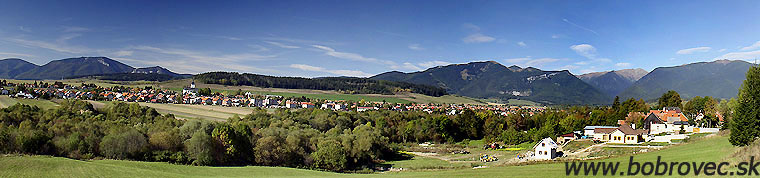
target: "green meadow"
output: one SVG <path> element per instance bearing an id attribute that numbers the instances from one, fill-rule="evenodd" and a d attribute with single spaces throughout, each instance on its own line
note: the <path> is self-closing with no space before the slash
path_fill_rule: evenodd
<path id="1" fill-rule="evenodd" d="M 393 172 L 366 174 L 352 174 L 325 172 L 312 170 L 290 168 L 250 166 L 244 167 L 204 167 L 181 165 L 175 165 L 167 163 L 110 160 L 97 160 L 83 161 L 57 157 L 41 156 L 2 156 L 0 160 L 0 177 L 58 177 L 62 176 L 71 177 L 535 177 L 544 178 L 565 176 L 565 164 L 561 162 L 549 162 L 527 165 L 490 167 L 478 169 L 466 168 Z M 676 161 L 680 162 L 727 161 L 729 157 L 736 149 L 728 143 L 728 136 L 714 136 L 705 138 L 694 139 L 688 143 L 676 145 L 657 151 L 653 151 L 634 155 L 636 162 L 655 161 L 661 156 L 662 161 Z M 417 158 L 402 161 L 388 162 L 395 165 L 414 165 L 424 167 L 432 167 L 451 164 L 444 161 L 427 158 Z M 621 162 L 620 169 L 626 169 L 630 154 L 616 157 L 591 161 Z"/>

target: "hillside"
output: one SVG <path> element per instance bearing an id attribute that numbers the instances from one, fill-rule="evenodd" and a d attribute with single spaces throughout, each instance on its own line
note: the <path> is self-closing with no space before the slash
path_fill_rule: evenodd
<path id="1" fill-rule="evenodd" d="M 185 74 L 178 74 L 167 69 L 159 66 L 155 66 L 153 67 L 137 68 L 130 72 L 130 73 L 149 74 L 159 74 L 166 75 L 174 77 L 188 76 L 192 76 L 191 75 Z"/>
<path id="2" fill-rule="evenodd" d="M 578 76 L 578 78 L 589 84 L 607 95 L 612 97 L 616 96 L 632 85 L 638 80 L 642 77 L 647 74 L 647 71 L 640 69 L 624 69 L 624 70 L 601 72 L 598 72 L 585 74 Z"/>
<path id="3" fill-rule="evenodd" d="M 447 94 L 445 90 L 439 87 L 401 82 L 396 82 L 363 78 L 341 77 L 308 78 L 292 77 L 279 77 L 245 73 L 243 74 L 233 72 L 209 72 L 194 76 L 195 80 L 201 83 L 212 84 L 217 84 L 235 86 L 250 86 L 266 88 L 302 89 L 323 90 L 334 90 L 348 94 L 382 94 L 391 95 L 397 92 L 409 92 L 422 94 L 432 96 L 442 96 Z"/>
<path id="4" fill-rule="evenodd" d="M 661 67 L 657 68 L 636 82 L 630 87 L 620 94 L 621 98 L 641 98 L 647 100 L 656 99 L 669 90 L 675 90 L 684 98 L 691 98 L 697 96 L 710 96 L 718 98 L 728 98 L 735 97 L 742 82 L 745 78 L 745 74 L 752 64 L 748 62 L 739 60 L 718 60 L 711 62 L 702 62 L 670 67 Z"/>
<path id="5" fill-rule="evenodd" d="M 394 71 L 384 73 L 371 77 L 373 79 L 405 82 L 442 87 L 450 93 L 476 98 L 498 99 L 504 101 L 511 99 L 521 99 L 534 101 L 546 104 L 604 104 L 609 102 L 610 98 L 566 71 L 543 71 L 532 67 L 522 68 L 516 66 L 506 67 L 494 61 L 487 61 L 434 67 L 421 72 L 406 73 Z"/>
<path id="6" fill-rule="evenodd" d="M 132 72 L 135 68 L 106 57 L 80 57 L 78 58 L 71 58 L 52 61 L 42 66 L 34 68 L 22 73 L 15 77 L 17 79 L 59 79 L 70 76 L 82 76 L 99 74 L 122 73 Z"/>
<path id="7" fill-rule="evenodd" d="M 10 79 L 14 78 L 18 75 L 29 70 L 31 70 L 39 66 L 23 60 L 22 59 L 12 58 L 8 58 L 10 59 L 6 59 L 0 60 L 0 78 L 6 79 Z"/>

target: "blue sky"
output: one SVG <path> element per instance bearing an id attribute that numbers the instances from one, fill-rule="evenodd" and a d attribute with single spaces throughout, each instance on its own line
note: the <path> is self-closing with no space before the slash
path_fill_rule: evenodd
<path id="1" fill-rule="evenodd" d="M 671 66 L 726 58 L 752 61 L 760 55 L 760 1 L 422 1 L 345 1 L 197 1 L 143 1 L 0 1 L 0 58 L 18 57 L 40 65 L 56 59 L 84 56 L 106 56 L 136 67 L 161 66 L 180 73 L 195 73 L 213 71 L 233 71 L 283 76 L 368 76 L 392 70 L 410 72 L 444 64 L 492 60 L 506 65 L 531 66 L 546 70 L 570 70 L 573 74 L 629 68 L 653 69 L 662 66 Z"/>

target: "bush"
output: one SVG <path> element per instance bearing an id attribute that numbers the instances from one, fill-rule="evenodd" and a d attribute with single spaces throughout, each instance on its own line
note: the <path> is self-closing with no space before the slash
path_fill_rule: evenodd
<path id="1" fill-rule="evenodd" d="M 187 151 L 190 159 L 195 160 L 191 162 L 194 165 L 210 165 L 214 164 L 214 155 L 213 157 L 214 150 L 214 146 L 213 141 L 211 136 L 202 131 L 198 131 L 193 134 L 192 138 L 185 142 L 186 151 Z"/>
<path id="2" fill-rule="evenodd" d="M 133 158 L 131 159 L 142 158 L 141 155 L 148 149 L 148 143 L 144 135 L 136 130 L 131 129 L 125 132 L 116 132 L 105 136 L 102 141 L 100 145 L 101 154 L 107 158 L 122 159 Z"/>
<path id="3" fill-rule="evenodd" d="M 318 168 L 334 171 L 341 171 L 345 169 L 347 163 L 346 152 L 343 147 L 340 143 L 334 140 L 327 140 L 325 141 L 321 141 L 318 145 L 317 151 L 312 153 L 312 157 L 314 160 L 314 166 Z"/>
<path id="4" fill-rule="evenodd" d="M 149 141 L 152 146 L 160 150 L 164 150 L 175 151 L 179 150 L 182 146 L 182 144 L 181 140 L 182 140 L 179 135 L 173 132 L 169 132 L 163 131 L 165 132 L 158 132 L 151 135 L 150 136 Z"/>

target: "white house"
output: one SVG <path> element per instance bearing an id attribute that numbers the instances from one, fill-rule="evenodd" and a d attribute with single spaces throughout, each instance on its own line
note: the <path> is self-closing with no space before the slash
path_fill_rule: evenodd
<path id="1" fill-rule="evenodd" d="M 550 138 L 545 138 L 536 144 L 533 148 L 535 152 L 534 157 L 534 159 L 539 160 L 549 160 L 553 159 L 557 157 L 557 151 L 558 147 L 557 143 Z"/>
<path id="2" fill-rule="evenodd" d="M 618 128 L 614 126 L 585 126 L 584 129 L 584 134 L 582 135 L 589 137 L 593 137 L 595 134 L 595 129 L 600 128 L 604 129 L 605 128 Z"/>

